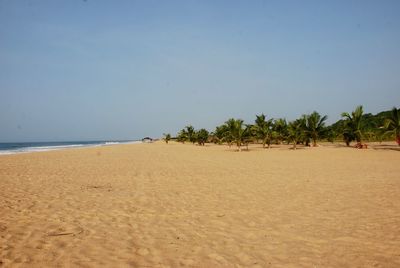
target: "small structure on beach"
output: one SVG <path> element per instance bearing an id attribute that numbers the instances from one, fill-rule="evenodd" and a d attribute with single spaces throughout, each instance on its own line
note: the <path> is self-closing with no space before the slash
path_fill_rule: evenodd
<path id="1" fill-rule="evenodd" d="M 147 143 L 152 143 L 153 141 L 153 139 L 149 137 L 146 137 L 142 139 L 142 142 Z"/>

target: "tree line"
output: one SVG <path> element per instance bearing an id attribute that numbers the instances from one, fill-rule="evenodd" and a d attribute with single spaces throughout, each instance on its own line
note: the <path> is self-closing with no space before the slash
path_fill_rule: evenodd
<path id="1" fill-rule="evenodd" d="M 362 143 L 366 140 L 382 141 L 384 139 L 395 139 L 400 147 L 400 110 L 395 107 L 390 111 L 385 111 L 376 115 L 368 114 L 364 114 L 362 106 L 357 106 L 355 110 L 350 113 L 345 112 L 341 114 L 342 119 L 329 126 L 326 126 L 327 115 L 321 116 L 317 111 L 303 115 L 299 118 L 292 121 L 288 122 L 283 118 L 274 119 L 268 118 L 263 114 L 257 115 L 253 124 L 245 124 L 243 120 L 231 118 L 221 125 L 216 127 L 214 131 L 210 132 L 204 128 L 197 130 L 191 125 L 187 126 L 178 132 L 174 139 L 170 134 L 164 134 L 164 140 L 168 143 L 172 138 L 181 143 L 190 142 L 194 144 L 204 145 L 208 142 L 218 144 L 227 144 L 230 146 L 235 145 L 240 152 L 244 146 L 247 148 L 250 143 L 261 143 L 264 148 L 270 148 L 271 144 L 292 144 L 295 150 L 298 144 L 309 146 L 317 146 L 317 141 L 324 140 L 332 142 L 339 140 L 343 140 L 348 147 L 354 140 L 356 143 L 355 147 L 360 148 L 367 146 Z"/>

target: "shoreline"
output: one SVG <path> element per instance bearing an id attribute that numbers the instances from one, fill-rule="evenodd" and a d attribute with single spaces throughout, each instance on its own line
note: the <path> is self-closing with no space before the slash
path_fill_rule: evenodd
<path id="1" fill-rule="evenodd" d="M 62 144 L 64 143 L 65 145 L 31 146 L 26 147 L 22 147 L 15 149 L 4 150 L 0 150 L 0 156 L 5 155 L 9 155 L 31 153 L 42 152 L 55 151 L 69 149 L 79 149 L 97 147 L 110 146 L 114 145 L 131 144 L 138 144 L 143 142 L 139 140 L 135 141 L 120 141 L 122 142 L 116 141 L 102 141 L 85 144 L 86 143 L 74 142 L 38 142 L 28 143 L 30 142 L 24 143 L 1 143 L 4 144 L 51 144 L 53 143 Z"/>

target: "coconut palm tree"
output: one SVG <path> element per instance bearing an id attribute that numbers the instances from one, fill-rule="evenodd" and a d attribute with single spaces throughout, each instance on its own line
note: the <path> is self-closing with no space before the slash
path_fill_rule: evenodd
<path id="1" fill-rule="evenodd" d="M 395 107 L 394 106 L 389 117 L 385 119 L 385 123 L 384 126 L 387 131 L 385 132 L 388 134 L 393 134 L 395 137 L 397 143 L 400 147 L 400 109 L 398 109 Z"/>
<path id="2" fill-rule="evenodd" d="M 254 127 L 254 126 L 250 124 L 246 124 L 245 127 L 242 139 L 242 145 L 243 143 L 246 147 L 246 150 L 248 150 L 248 145 L 253 142 L 256 138 L 253 131 Z"/>
<path id="3" fill-rule="evenodd" d="M 358 144 L 361 144 L 362 140 L 363 130 L 363 108 L 360 104 L 360 106 L 357 106 L 355 110 L 350 114 L 346 112 L 342 113 L 341 115 L 345 121 L 344 122 L 344 130 L 343 135 L 347 145 L 349 146 L 350 142 L 353 138 L 357 141 Z"/>
<path id="4" fill-rule="evenodd" d="M 195 131 L 194 127 L 190 125 L 185 127 L 187 128 L 186 129 L 187 139 L 194 144 L 196 142 Z"/>
<path id="5" fill-rule="evenodd" d="M 343 137 L 344 141 L 348 147 L 349 145 L 350 147 L 350 143 L 356 139 L 356 135 L 353 133 L 351 129 L 344 129 L 343 132 Z"/>
<path id="6" fill-rule="evenodd" d="M 205 129 L 203 128 L 196 132 L 196 136 L 198 144 L 204 146 L 207 141 L 209 136 L 209 132 Z"/>
<path id="7" fill-rule="evenodd" d="M 287 129 L 288 131 L 288 140 L 292 142 L 293 142 L 293 149 L 296 150 L 297 148 L 297 143 L 303 138 L 304 134 L 304 132 L 303 132 L 305 121 L 304 123 L 304 118 L 299 118 L 301 119 L 297 119 L 294 121 L 290 122 Z"/>
<path id="8" fill-rule="evenodd" d="M 267 143 L 268 144 L 268 148 L 270 148 L 273 130 L 272 132 L 272 123 L 273 119 L 267 120 L 266 121 L 266 116 L 263 114 L 260 115 L 256 115 L 255 126 L 254 124 L 253 129 L 255 133 L 255 137 L 262 140 L 263 148 L 265 148 Z"/>
<path id="9" fill-rule="evenodd" d="M 167 144 L 168 144 L 168 143 L 171 139 L 171 134 L 167 133 L 166 135 L 164 132 L 163 136 L 164 134 L 164 139 Z"/>
<path id="10" fill-rule="evenodd" d="M 188 137 L 187 133 L 185 129 L 183 129 L 178 133 L 177 138 L 177 140 L 178 142 L 182 142 L 184 145 L 185 141 L 189 138 Z"/>
<path id="11" fill-rule="evenodd" d="M 277 144 L 281 144 L 287 137 L 288 133 L 288 127 L 287 122 L 286 120 L 281 118 L 274 121 L 273 129 L 274 133 L 273 133 L 275 137 L 276 141 Z"/>
<path id="12" fill-rule="evenodd" d="M 333 143 L 335 140 L 337 136 L 337 134 L 335 130 L 334 130 L 332 126 L 330 126 L 326 128 L 326 132 L 324 133 L 326 138 L 327 138 L 328 141 Z"/>
<path id="13" fill-rule="evenodd" d="M 223 126 L 224 133 L 223 136 L 223 140 L 227 142 L 229 147 L 231 147 L 232 143 L 234 142 L 234 138 L 233 133 L 234 133 L 235 125 L 236 120 L 232 118 L 231 118 L 225 122 Z"/>
<path id="14" fill-rule="evenodd" d="M 311 137 L 310 133 L 307 130 L 307 115 L 303 114 L 299 120 L 301 121 L 302 125 L 301 124 L 302 129 L 302 133 L 301 140 L 298 142 L 306 145 L 304 146 L 310 146 Z"/>
<path id="15" fill-rule="evenodd" d="M 225 141 L 229 144 L 229 140 L 225 139 L 227 131 L 228 132 L 227 126 L 228 125 L 224 124 L 220 126 L 219 127 L 218 125 L 213 133 L 214 142 L 220 144 Z"/>
<path id="16" fill-rule="evenodd" d="M 226 137 L 227 136 L 233 140 L 236 144 L 238 148 L 238 151 L 241 151 L 241 147 L 246 139 L 247 139 L 249 135 L 250 129 L 249 127 L 245 127 L 243 123 L 244 121 L 240 119 L 236 119 L 236 120 L 232 118 L 225 122 L 227 126 L 228 133 L 226 133 Z"/>
<path id="17" fill-rule="evenodd" d="M 311 139 L 312 139 L 314 148 L 316 145 L 317 147 L 317 141 L 325 132 L 325 121 L 327 120 L 327 116 L 326 115 L 322 117 L 321 116 L 318 112 L 315 111 L 309 115 L 306 115 L 304 119 L 305 119 L 305 135 Z"/>

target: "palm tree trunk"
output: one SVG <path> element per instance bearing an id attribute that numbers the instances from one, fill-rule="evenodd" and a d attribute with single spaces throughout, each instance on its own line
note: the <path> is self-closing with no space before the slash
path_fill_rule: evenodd
<path id="1" fill-rule="evenodd" d="M 294 141 L 293 148 L 294 150 L 298 149 L 296 148 L 297 144 L 297 141 Z"/>
<path id="2" fill-rule="evenodd" d="M 396 140 L 396 141 L 400 147 L 400 135 L 397 135 Z"/>

